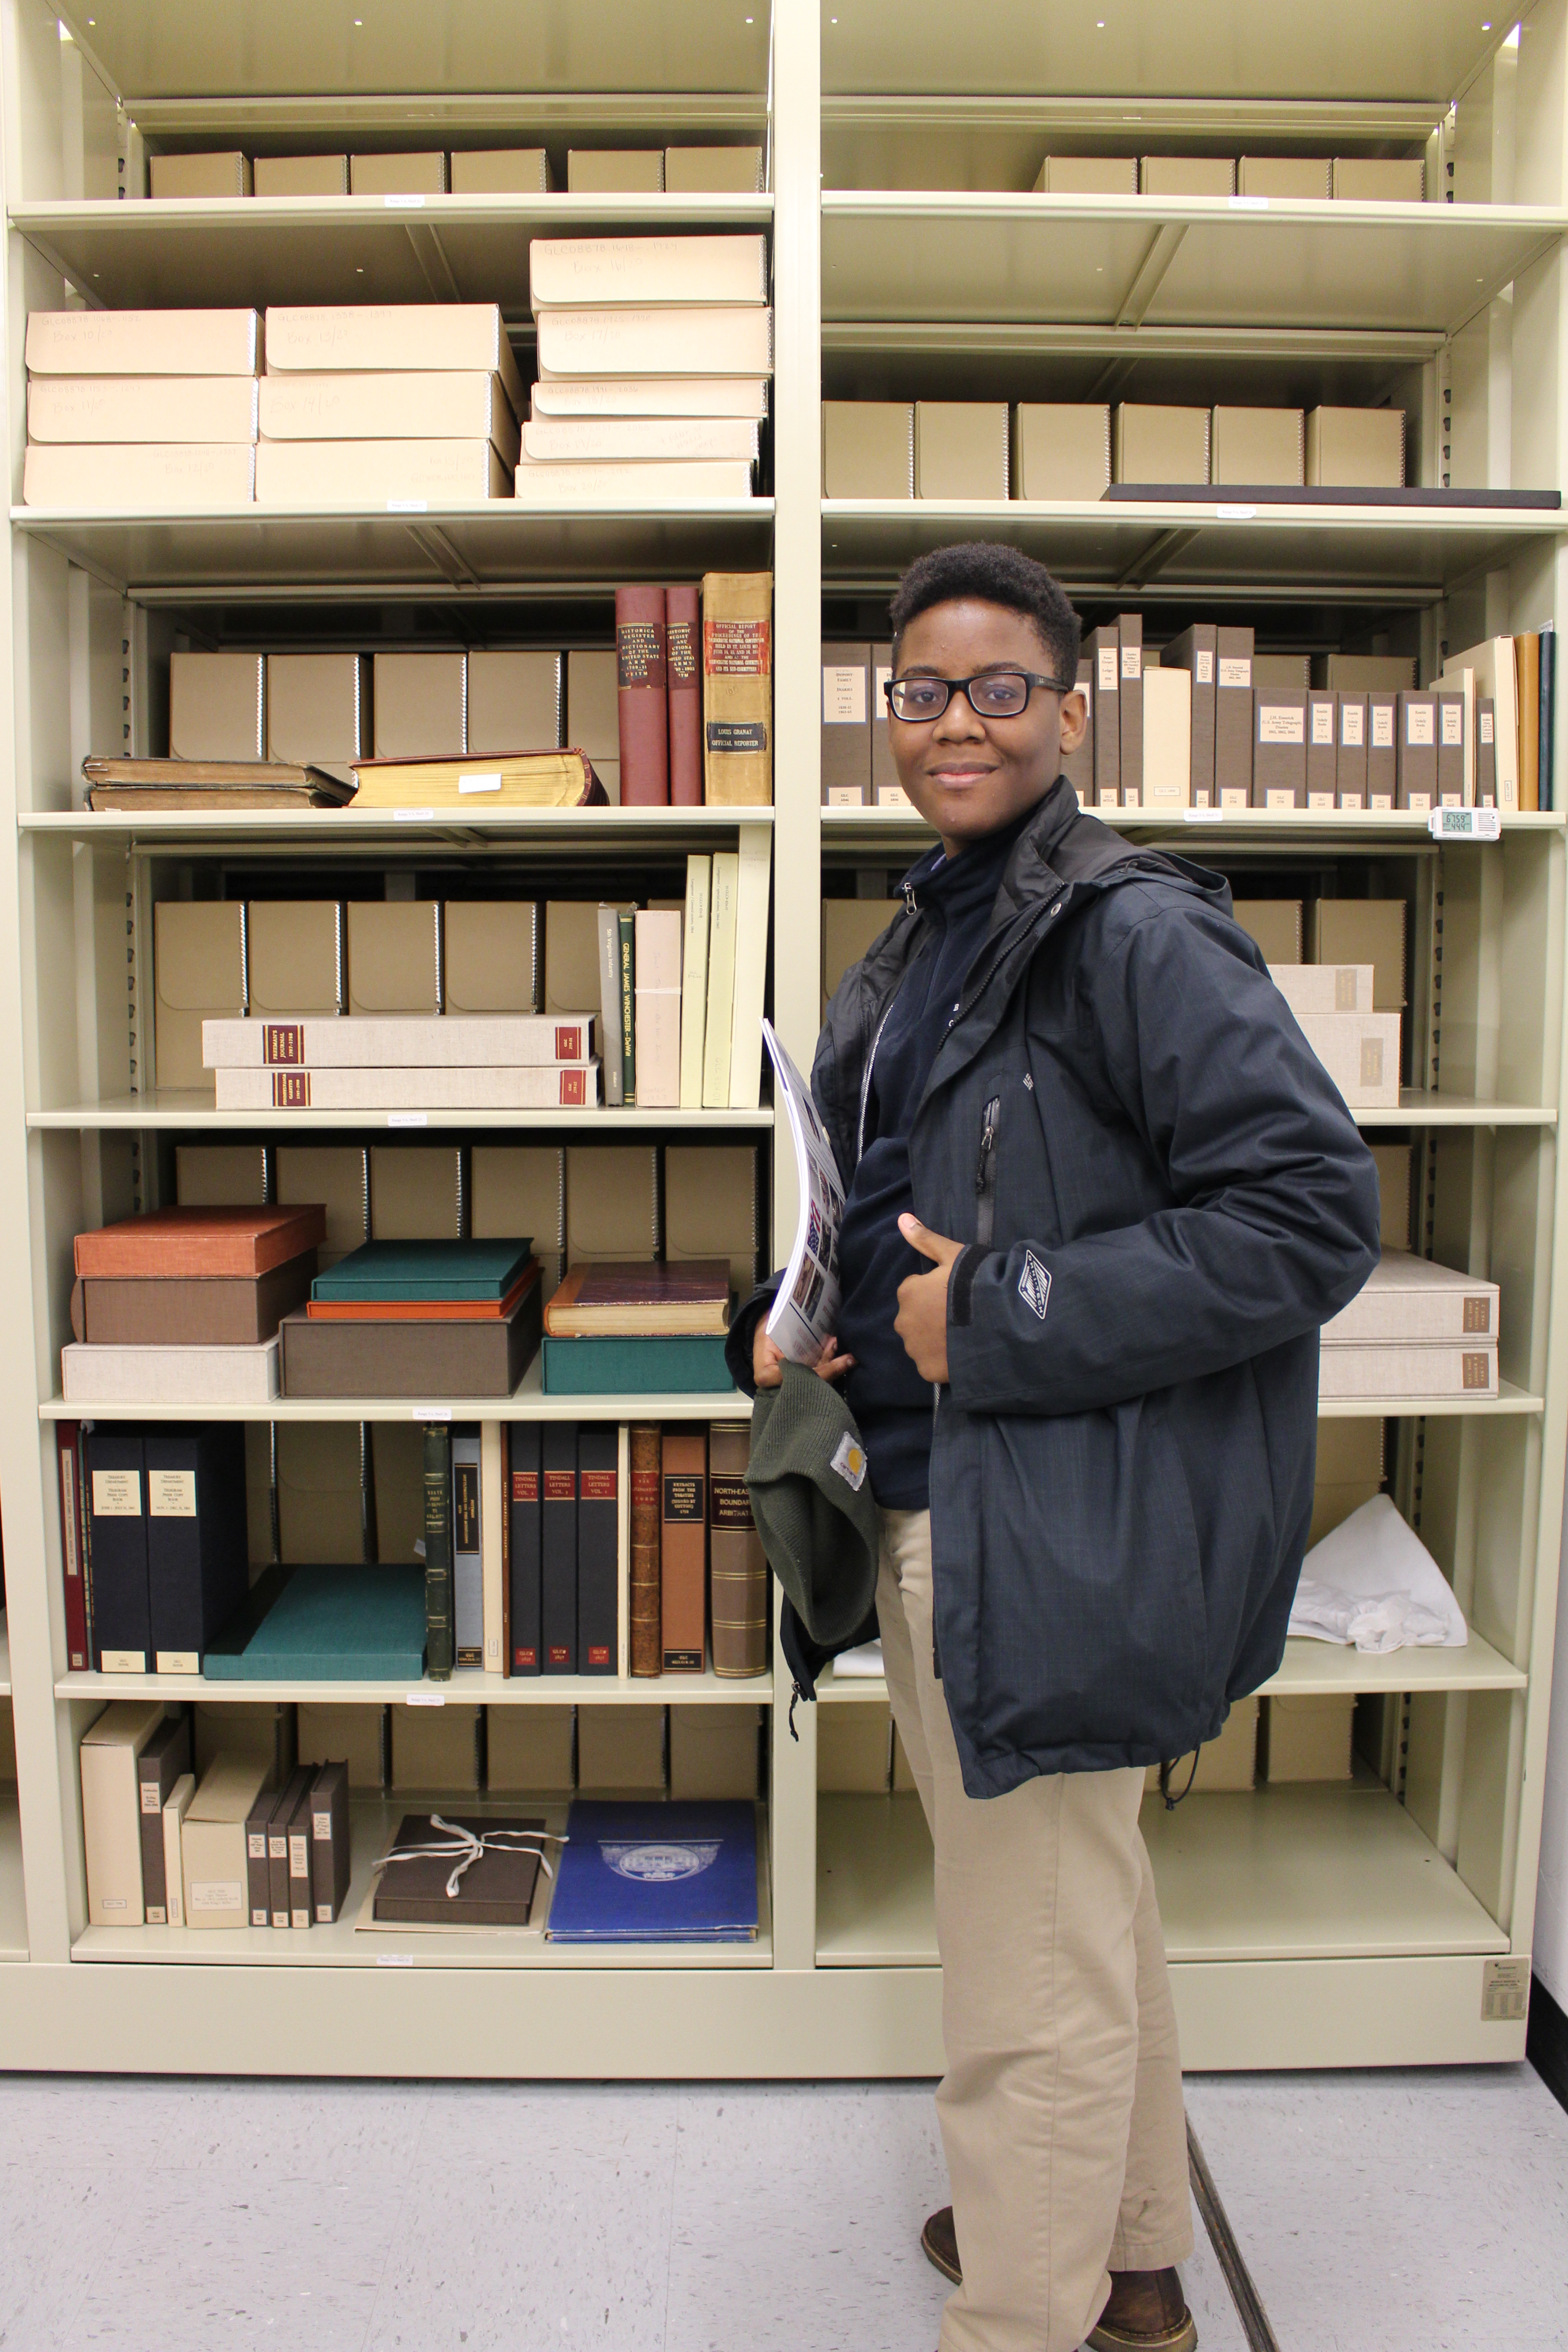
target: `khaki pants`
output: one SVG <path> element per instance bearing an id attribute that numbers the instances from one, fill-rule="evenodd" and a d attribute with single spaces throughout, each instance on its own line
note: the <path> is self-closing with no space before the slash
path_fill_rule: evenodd
<path id="1" fill-rule="evenodd" d="M 1151 1869 L 1138 1826 L 1142 1769 L 1037 1777 L 1003 1797 L 975 1801 L 965 1795 L 942 1688 L 933 1674 L 930 1513 L 884 1512 L 878 1604 L 892 1709 L 932 1835 L 947 2071 L 936 2095 L 964 2280 L 944 2306 L 941 2352 L 1073 2352 L 1098 2319 L 1109 2293 L 1108 2270 L 1152 2270 L 1183 2260 L 1193 2252 L 1182 2084 L 1175 2023 Z"/>

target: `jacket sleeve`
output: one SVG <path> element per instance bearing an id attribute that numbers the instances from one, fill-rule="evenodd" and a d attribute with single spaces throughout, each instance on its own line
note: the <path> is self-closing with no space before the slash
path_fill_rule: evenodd
<path id="1" fill-rule="evenodd" d="M 737 1387 L 749 1396 L 756 1394 L 752 1368 L 754 1338 L 758 1321 L 770 1311 L 783 1277 L 783 1272 L 773 1274 L 752 1294 L 735 1314 L 726 1338 L 725 1353 L 726 1365 Z"/>
<path id="2" fill-rule="evenodd" d="M 965 1412 L 1051 1415 L 1097 1409 L 1225 1369 L 1313 1330 L 1357 1294 L 1378 1259 L 1380 1214 L 1376 1169 L 1340 1095 L 1242 931 L 1210 908 L 1179 903 L 1140 915 L 1086 971 L 1087 1052 L 1102 1055 L 1112 1092 L 1162 1172 L 1173 1203 L 1134 1224 L 1053 1245 L 1021 1241 L 1005 1253 L 969 1246 L 954 1265 L 949 1288 L 948 1354 L 952 1399 Z"/>

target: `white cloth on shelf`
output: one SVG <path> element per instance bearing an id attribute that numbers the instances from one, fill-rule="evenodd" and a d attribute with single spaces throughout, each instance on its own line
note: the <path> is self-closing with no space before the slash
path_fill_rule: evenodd
<path id="1" fill-rule="evenodd" d="M 883 1677 L 884 1670 L 882 1645 L 879 1639 L 837 1654 L 834 1661 L 834 1679 L 867 1678 L 873 1679 Z"/>
<path id="2" fill-rule="evenodd" d="M 1465 1646 L 1468 1637 L 1465 1618 L 1438 1565 L 1385 1495 L 1361 1506 L 1307 1554 L 1289 1623 L 1289 1634 L 1354 1646 L 1363 1653 L 1379 1654 L 1415 1645 Z"/>

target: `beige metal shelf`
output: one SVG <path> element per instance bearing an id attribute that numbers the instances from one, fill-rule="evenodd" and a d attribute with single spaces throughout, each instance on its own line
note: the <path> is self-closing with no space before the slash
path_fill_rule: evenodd
<path id="1" fill-rule="evenodd" d="M 835 320 L 1030 320 L 1117 325 L 1378 328 L 1453 333 L 1562 239 L 1568 215 L 1554 208 L 1495 205 L 1381 204 L 1251 197 L 1125 198 L 954 191 L 824 191 L 822 231 L 824 317 Z"/>
<path id="2" fill-rule="evenodd" d="M 26 1962 L 29 1954 L 17 1796 L 14 1787 L 0 1790 L 0 1962 Z"/>
<path id="3" fill-rule="evenodd" d="M 16 821 L 23 834 L 125 844 L 132 853 L 160 854 L 175 845 L 222 854 L 254 845 L 279 845 L 293 852 L 304 847 L 336 856 L 352 849 L 398 845 L 414 853 L 432 845 L 560 846 L 575 854 L 605 847 L 683 846 L 773 823 L 773 807 L 609 807 L 583 810 L 510 809 L 471 819 L 466 813 L 351 807 L 300 810 L 92 811 L 67 808 L 21 813 Z"/>
<path id="4" fill-rule="evenodd" d="M 652 1422 L 731 1420 L 750 1417 L 752 1401 L 742 1391 L 608 1394 L 545 1394 L 542 1390 L 542 1359 L 536 1355 L 511 1397 L 409 1400 L 360 1397 L 342 1399 L 277 1399 L 250 1406 L 187 1400 L 174 1403 L 80 1403 L 52 1397 L 38 1405 L 38 1418 L 46 1423 L 62 1420 L 214 1421 L 384 1422 L 391 1420 Z"/>
<path id="5" fill-rule="evenodd" d="M 502 1815 L 542 1820 L 549 1830 L 564 1832 L 569 1800 L 559 1797 L 407 1794 L 351 1803 L 351 1881 L 339 1920 L 305 1930 L 87 1927 L 72 1945 L 72 1959 L 79 1961 L 254 1966 L 467 1969 L 515 1968 L 625 1970 L 634 1969 L 768 1969 L 773 1961 L 765 1810 L 758 1807 L 759 1932 L 754 1942 L 708 1945 L 651 1944 L 598 1947 L 552 1944 L 545 1936 L 552 1883 L 541 1873 L 544 1899 L 534 1897 L 540 1921 L 524 1928 L 486 1928 L 462 1932 L 376 1929 L 363 1932 L 356 1926 L 377 1862 L 394 1838 L 404 1814 L 431 1803 L 468 1816 Z"/>
<path id="6" fill-rule="evenodd" d="M 411 587 L 438 593 L 555 583 L 616 583 L 633 572 L 681 580 L 712 568 L 765 568 L 770 559 L 774 501 L 758 499 L 540 511 L 502 498 L 463 508 L 289 511 L 255 505 L 209 512 L 107 515 L 13 506 L 11 522 L 24 536 L 44 542 L 115 590 L 145 603 L 259 587 L 276 597 L 325 590 Z"/>
<path id="7" fill-rule="evenodd" d="M 428 1112 L 293 1110 L 218 1111 L 206 1092 L 152 1090 L 145 1094 L 28 1112 L 27 1125 L 34 1129 L 129 1130 L 167 1129 L 201 1132 L 248 1131 L 264 1125 L 282 1132 L 321 1129 L 584 1129 L 605 1133 L 665 1129 L 768 1129 L 773 1123 L 771 1105 L 752 1111 L 594 1108 L 529 1110 L 432 1110 Z"/>
<path id="8" fill-rule="evenodd" d="M 997 534 L 1050 568 L 1073 593 L 1096 595 L 1144 590 L 1222 595 L 1288 592 L 1294 602 L 1325 595 L 1338 604 L 1367 598 L 1429 603 L 1470 575 L 1500 567 L 1565 531 L 1568 517 L 1553 509 L 1226 504 L 1216 494 L 1214 501 L 1151 499 L 1046 503 L 1016 499 L 968 502 L 931 499 L 822 502 L 824 577 L 837 585 L 887 587 L 919 554 L 934 545 Z"/>
<path id="9" fill-rule="evenodd" d="M 1297 1637 L 1288 1640 L 1280 1670 L 1259 1686 L 1259 1695 L 1324 1696 L 1369 1692 L 1521 1690 L 1528 1686 L 1528 1675 L 1473 1632 L 1464 1649 L 1409 1648 L 1382 1655 L 1369 1655 L 1346 1648 Z M 867 1701 L 887 1704 L 887 1685 L 880 1677 L 835 1677 L 829 1668 L 817 1686 L 816 1702 L 838 1705 Z"/>
<path id="10" fill-rule="evenodd" d="M 1497 1397 L 1445 1395 L 1420 1397 L 1319 1398 L 1319 1419 L 1433 1418 L 1533 1416 L 1544 1412 L 1544 1399 L 1501 1380 Z"/>
<path id="11" fill-rule="evenodd" d="M 362 303 L 499 302 L 509 320 L 530 320 L 529 242 L 535 236 L 723 231 L 769 226 L 773 208 L 769 195 L 556 195 L 278 197 L 18 205 L 10 211 L 11 225 L 42 257 L 93 299 L 113 308 Z"/>
<path id="12" fill-rule="evenodd" d="M 1325 847 L 1405 845 L 1413 850 L 1434 846 L 1426 814 L 1409 811 L 1375 812 L 1248 809 L 1163 812 L 1146 809 L 1095 808 L 1089 812 L 1115 830 L 1135 837 L 1179 843 L 1194 855 L 1205 847 L 1231 845 Z M 931 845 L 933 830 L 911 809 L 849 806 L 820 811 L 824 848 L 917 854 Z M 1568 811 L 1500 813 L 1502 832 L 1562 832 L 1568 824 Z M 1479 843 L 1444 842 L 1445 852 L 1490 846 Z"/>
<path id="13" fill-rule="evenodd" d="M 68 1674 L 55 1682 L 56 1697 L 103 1701 L 156 1696 L 181 1702 L 310 1702 L 321 1704 L 454 1704 L 578 1706 L 582 1705 L 773 1704 L 772 1677 L 721 1678 L 710 1669 L 700 1675 L 647 1677 L 536 1675 L 507 1677 L 476 1669 L 458 1669 L 447 1682 L 385 1680 L 247 1680 L 171 1675 Z"/>
<path id="14" fill-rule="evenodd" d="M 1194 1794 L 1167 1813 L 1155 1796 L 1143 1803 L 1141 1826 L 1152 1861 L 1170 1962 L 1269 1961 L 1498 1953 L 1508 1949 L 1508 1939 L 1405 1810 L 1382 1787 L 1353 1783 L 1259 1788 L 1250 1794 Z M 937 1960 L 930 1838 L 917 1798 L 836 1795 L 818 1799 L 816 1958 L 819 1966 L 931 1966 Z"/>

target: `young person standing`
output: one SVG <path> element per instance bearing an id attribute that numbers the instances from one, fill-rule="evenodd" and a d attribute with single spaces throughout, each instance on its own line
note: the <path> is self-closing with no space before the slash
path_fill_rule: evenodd
<path id="1" fill-rule="evenodd" d="M 1079 808 L 1060 763 L 1084 735 L 1077 614 L 1046 570 L 1003 545 L 963 545 L 917 561 L 892 600 L 891 745 L 902 786 L 940 837 L 904 881 L 904 908 L 835 992 L 811 1080 L 847 1185 L 839 1328 L 816 1369 L 846 1383 L 882 1519 L 878 1610 L 893 1711 L 933 1836 L 947 2070 L 936 2097 L 954 2203 L 928 2221 L 921 2244 L 957 2285 L 942 2316 L 942 2352 L 1190 2352 L 1197 2339 L 1174 2266 L 1192 2248 L 1180 2058 L 1154 1889 L 1138 1822 L 1146 1767 L 1190 1752 L 1278 1665 L 1311 1510 L 1319 1326 L 1358 1291 L 1378 1257 L 1379 1200 L 1372 1158 L 1212 873 L 1130 845 Z M 736 1319 L 730 1361 L 747 1386 L 781 1377 L 762 1318 L 772 1285 Z"/>

